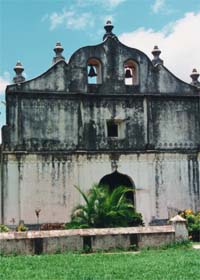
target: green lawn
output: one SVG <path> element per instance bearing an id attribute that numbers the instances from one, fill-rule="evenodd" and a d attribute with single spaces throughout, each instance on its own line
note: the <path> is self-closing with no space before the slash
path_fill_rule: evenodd
<path id="1" fill-rule="evenodd" d="M 165 250 L 155 250 L 143 251 L 137 254 L 133 253 L 129 253 L 105 254 L 101 253 L 84 255 L 80 254 L 60 254 L 52 255 L 30 256 L 20 256 L 0 257 L 0 280 L 7 280 L 11 279 L 18 280 L 29 279 L 34 280 L 53 279 L 57 280 L 62 279 L 74 280 L 73 279 L 81 280 L 110 279 L 115 280 L 132 279 L 136 280 L 140 279 L 157 280 L 157 279 L 170 280 L 200 280 L 200 250 L 196 250 L 189 248 L 172 248 Z"/>

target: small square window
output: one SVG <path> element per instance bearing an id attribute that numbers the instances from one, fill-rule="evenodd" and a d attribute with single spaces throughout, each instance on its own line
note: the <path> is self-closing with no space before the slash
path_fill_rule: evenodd
<path id="1" fill-rule="evenodd" d="M 108 121 L 107 124 L 107 136 L 110 137 L 116 137 L 120 136 L 118 134 L 118 124 L 116 122 L 112 121 Z"/>

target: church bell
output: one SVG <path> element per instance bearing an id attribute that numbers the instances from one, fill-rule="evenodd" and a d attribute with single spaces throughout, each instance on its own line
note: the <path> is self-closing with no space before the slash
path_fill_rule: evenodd
<path id="1" fill-rule="evenodd" d="M 132 74 L 130 69 L 128 67 L 125 72 L 125 78 L 132 78 Z"/>
<path id="2" fill-rule="evenodd" d="M 93 77 L 97 76 L 96 71 L 95 73 L 95 69 L 92 64 L 91 66 L 90 64 L 90 67 L 88 75 L 89 77 Z"/>

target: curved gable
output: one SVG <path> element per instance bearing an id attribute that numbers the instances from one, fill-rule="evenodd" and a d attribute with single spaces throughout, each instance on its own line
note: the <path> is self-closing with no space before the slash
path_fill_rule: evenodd
<path id="1" fill-rule="evenodd" d="M 128 47 L 123 44 L 112 33 L 112 37 L 108 35 L 104 41 L 100 44 L 92 46 L 88 46 L 78 49 L 71 57 L 68 64 L 63 60 L 60 61 L 55 64 L 47 71 L 41 75 L 31 80 L 18 84 L 14 84 L 7 87 L 7 92 L 25 92 L 68 93 L 85 93 L 105 95 L 126 94 L 130 95 L 137 94 L 149 95 L 150 94 L 165 94 L 176 95 L 195 94 L 200 91 L 194 86 L 187 84 L 176 77 L 167 69 L 161 64 L 154 65 L 147 55 L 137 49 Z M 134 77 L 135 83 L 126 83 L 126 68 L 127 61 L 132 61 L 132 67 L 135 68 Z M 89 83 L 88 78 L 89 75 L 88 70 L 89 65 L 92 69 L 94 76 L 102 75 L 94 82 Z M 95 70 L 95 65 L 90 65 L 90 62 L 95 60 L 99 62 L 99 67 Z M 129 68 L 129 75 L 134 73 Z"/>
<path id="2" fill-rule="evenodd" d="M 44 73 L 37 77 L 19 84 L 13 84 L 8 86 L 7 88 L 7 92 L 19 91 L 22 92 L 33 92 L 31 91 L 38 92 L 64 92 L 68 91 L 68 82 L 70 79 L 70 74 L 69 72 L 67 63 L 64 61 L 59 61 L 59 62 L 55 64 L 49 69 Z"/>

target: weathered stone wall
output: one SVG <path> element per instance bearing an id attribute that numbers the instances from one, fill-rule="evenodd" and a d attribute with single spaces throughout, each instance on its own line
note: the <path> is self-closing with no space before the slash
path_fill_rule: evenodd
<path id="1" fill-rule="evenodd" d="M 151 152 L 147 153 L 118 154 L 118 158 L 113 159 L 111 154 L 107 153 L 98 154 L 90 153 L 77 153 L 27 154 L 23 153 L 15 154 L 4 154 L 4 177 L 3 200 L 3 215 L 5 224 L 10 224 L 13 217 L 17 223 L 21 218 L 27 224 L 36 224 L 35 208 L 41 208 L 40 223 L 69 221 L 72 210 L 78 204 L 83 202 L 78 192 L 74 187 L 74 185 L 80 186 L 83 191 L 89 190 L 94 182 L 98 183 L 102 177 L 113 171 L 113 160 L 117 164 L 119 173 L 128 175 L 133 181 L 135 185 L 135 202 L 137 211 L 141 212 L 147 224 L 154 219 L 167 219 L 169 214 L 170 209 L 178 209 L 182 210 L 188 208 L 195 210 L 200 208 L 199 165 L 199 154 L 193 153 L 158 153 Z"/>
<path id="2" fill-rule="evenodd" d="M 199 109 L 199 98 L 178 97 L 172 98 L 169 97 L 159 98 L 152 97 L 149 106 L 150 113 L 149 116 L 149 126 L 150 142 L 154 145 L 156 149 L 176 149 L 180 150 L 187 149 L 198 149 L 200 143 L 199 141 L 200 135 L 199 124 L 200 126 L 199 117 L 200 114 Z"/>
<path id="3" fill-rule="evenodd" d="M 106 251 L 120 248 L 125 250 L 137 248 L 152 247 L 156 247 L 169 244 L 175 241 L 175 231 L 173 226 L 158 226 L 156 227 L 142 227 L 120 228 L 98 229 L 83 229 L 73 230 L 51 231 L 24 232 L 19 233 L 15 232 L 4 233 L 0 233 L 0 243 L 1 253 L 5 254 L 31 254 L 54 253 L 69 251 L 88 251 L 88 249 L 94 252 L 102 250 Z"/>
<path id="4" fill-rule="evenodd" d="M 13 150 L 45 151 L 76 150 L 107 150 L 111 151 L 122 150 L 127 151 L 151 149 L 162 150 L 175 150 L 198 149 L 200 143 L 199 114 L 199 97 L 186 97 L 182 98 L 174 97 L 149 97 L 140 96 L 112 97 L 88 96 L 77 96 L 69 95 L 57 98 L 56 95 L 49 96 L 47 95 L 11 94 L 7 96 L 9 132 L 7 136 L 8 142 L 4 141 L 6 149 Z M 107 121 L 112 119 L 119 121 L 119 138 L 112 138 L 107 136 Z"/>
<path id="5" fill-rule="evenodd" d="M 76 98 L 67 96 L 67 98 L 45 98 L 41 96 L 37 98 L 35 96 L 28 98 L 25 96 L 14 101 L 13 96 L 9 96 L 8 100 L 9 106 L 8 121 L 12 130 L 10 128 L 10 140 L 8 144 L 9 149 L 32 150 L 75 150 L 79 149 L 90 150 L 97 150 L 102 149 L 106 150 L 127 149 L 144 149 L 147 142 L 145 134 L 147 133 L 147 119 L 144 102 L 143 98 L 136 98 L 133 100 L 123 98 L 115 100 L 115 98 L 106 98 L 84 97 Z M 107 132 L 106 121 L 114 118 L 121 121 L 121 132 L 122 136 L 116 139 L 108 139 Z"/>

